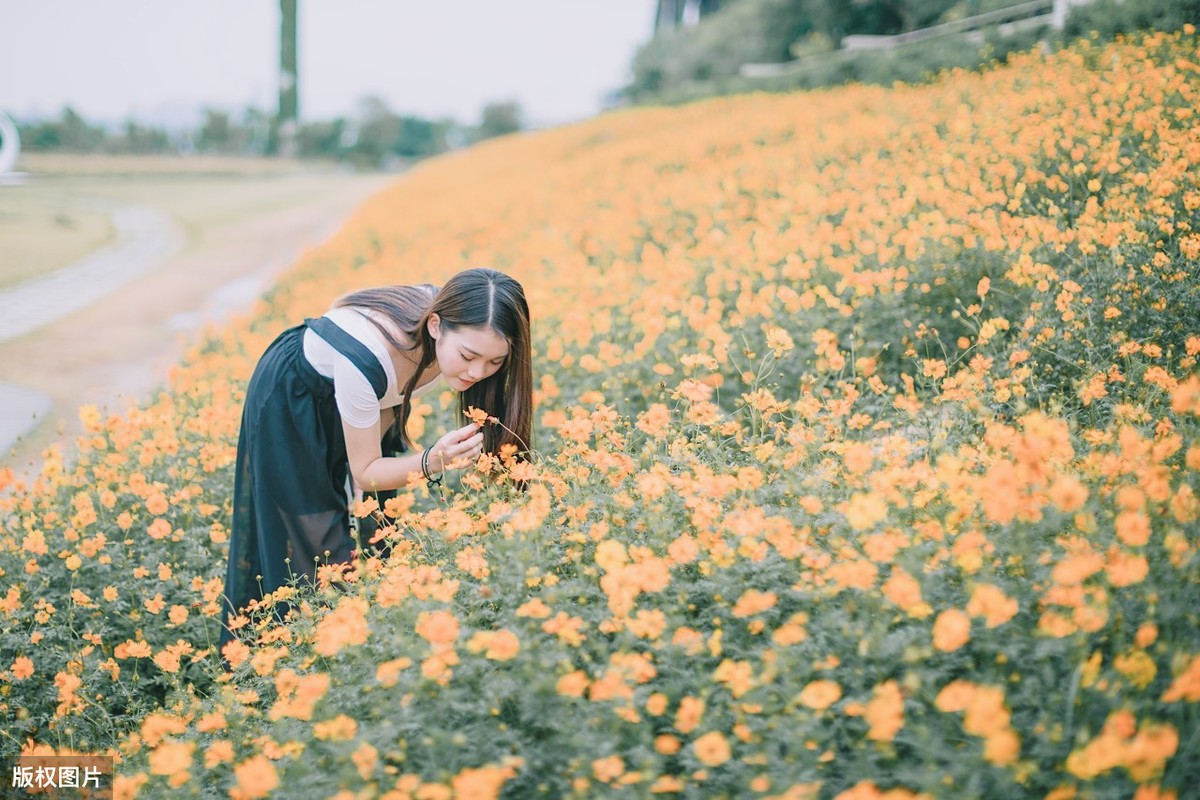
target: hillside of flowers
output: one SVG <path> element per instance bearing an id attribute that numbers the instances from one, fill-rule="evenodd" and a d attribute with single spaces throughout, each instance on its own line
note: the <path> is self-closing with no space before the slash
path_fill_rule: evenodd
<path id="1" fill-rule="evenodd" d="M 1200 779 L 1200 124 L 1200 42 L 1191 29 L 1103 45 L 1084 41 L 1056 54 L 1031 53 L 984 73 L 950 73 L 931 85 L 717 99 L 680 108 L 615 111 L 578 125 L 495 141 L 423 164 L 366 205 L 331 242 L 306 254 L 248 317 L 205 335 L 153 401 L 122 415 L 80 409 L 87 433 L 28 482 L 0 472 L 0 760 L 22 752 L 109 753 L 118 760 L 117 797 L 358 798 L 696 797 L 859 800 L 926 798 L 1191 798 Z M 292 613 L 283 625 L 264 607 L 237 619 L 239 641 L 216 653 L 240 401 L 257 357 L 276 334 L 355 287 L 443 279 L 475 264 L 506 270 L 524 283 L 534 315 L 537 424 L 529 460 L 480 458 L 438 489 L 424 485 L 354 509 L 376 536 L 355 565 L 324 568 L 322 588 L 277 592 Z M 422 442 L 461 423 L 449 393 L 424 397 L 413 431 Z"/>

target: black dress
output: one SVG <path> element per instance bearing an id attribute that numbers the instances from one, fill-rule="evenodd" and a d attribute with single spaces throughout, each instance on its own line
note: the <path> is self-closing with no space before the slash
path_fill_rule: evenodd
<path id="1" fill-rule="evenodd" d="M 380 399 L 387 390 L 387 375 L 371 350 L 327 318 L 321 316 L 285 331 L 269 346 L 259 362 L 248 385 L 238 442 L 232 522 L 220 642 L 220 647 L 233 638 L 228 628 L 229 617 L 263 595 L 295 581 L 314 583 L 318 565 L 351 562 L 356 544 L 351 534 L 348 501 L 349 468 L 341 418 L 335 402 L 333 380 L 319 374 L 304 355 L 303 338 L 308 327 L 348 359 L 368 379 Z M 282 615 L 287 607 L 278 605 L 276 613 Z"/>

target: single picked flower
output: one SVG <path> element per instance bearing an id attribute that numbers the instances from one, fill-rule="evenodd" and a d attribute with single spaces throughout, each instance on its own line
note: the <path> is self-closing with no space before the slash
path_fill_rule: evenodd
<path id="1" fill-rule="evenodd" d="M 471 406 L 464 413 L 475 423 L 481 426 L 488 422 L 495 423 L 500 422 L 497 418 L 488 414 L 484 410 Z"/>

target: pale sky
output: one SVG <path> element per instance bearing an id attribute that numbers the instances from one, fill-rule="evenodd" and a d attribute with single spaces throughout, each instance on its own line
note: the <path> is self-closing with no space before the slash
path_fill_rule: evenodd
<path id="1" fill-rule="evenodd" d="M 429 117 L 452 117 L 463 123 L 476 122 L 484 103 L 516 99 L 530 124 L 549 125 L 583 118 L 600 111 L 605 95 L 628 82 L 633 54 L 652 34 L 656 0 L 299 0 L 299 49 L 300 115 L 305 121 L 352 114 L 361 96 L 380 95 L 394 112 Z M 276 110 L 280 13 L 277 0 L 0 0 L 0 109 L 18 118 L 55 116 L 68 104 L 89 120 L 119 121 L 128 118 L 184 126 L 200 119 L 200 108 L 213 107 L 237 113 L 250 105 Z"/>

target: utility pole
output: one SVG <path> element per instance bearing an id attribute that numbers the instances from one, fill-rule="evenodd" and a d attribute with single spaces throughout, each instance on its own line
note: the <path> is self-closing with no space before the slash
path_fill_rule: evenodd
<path id="1" fill-rule="evenodd" d="M 297 63 L 297 8 L 298 0 L 280 0 L 281 18 L 279 92 L 279 105 L 271 150 L 281 156 L 289 158 L 296 156 L 296 138 L 298 131 L 298 86 Z"/>

